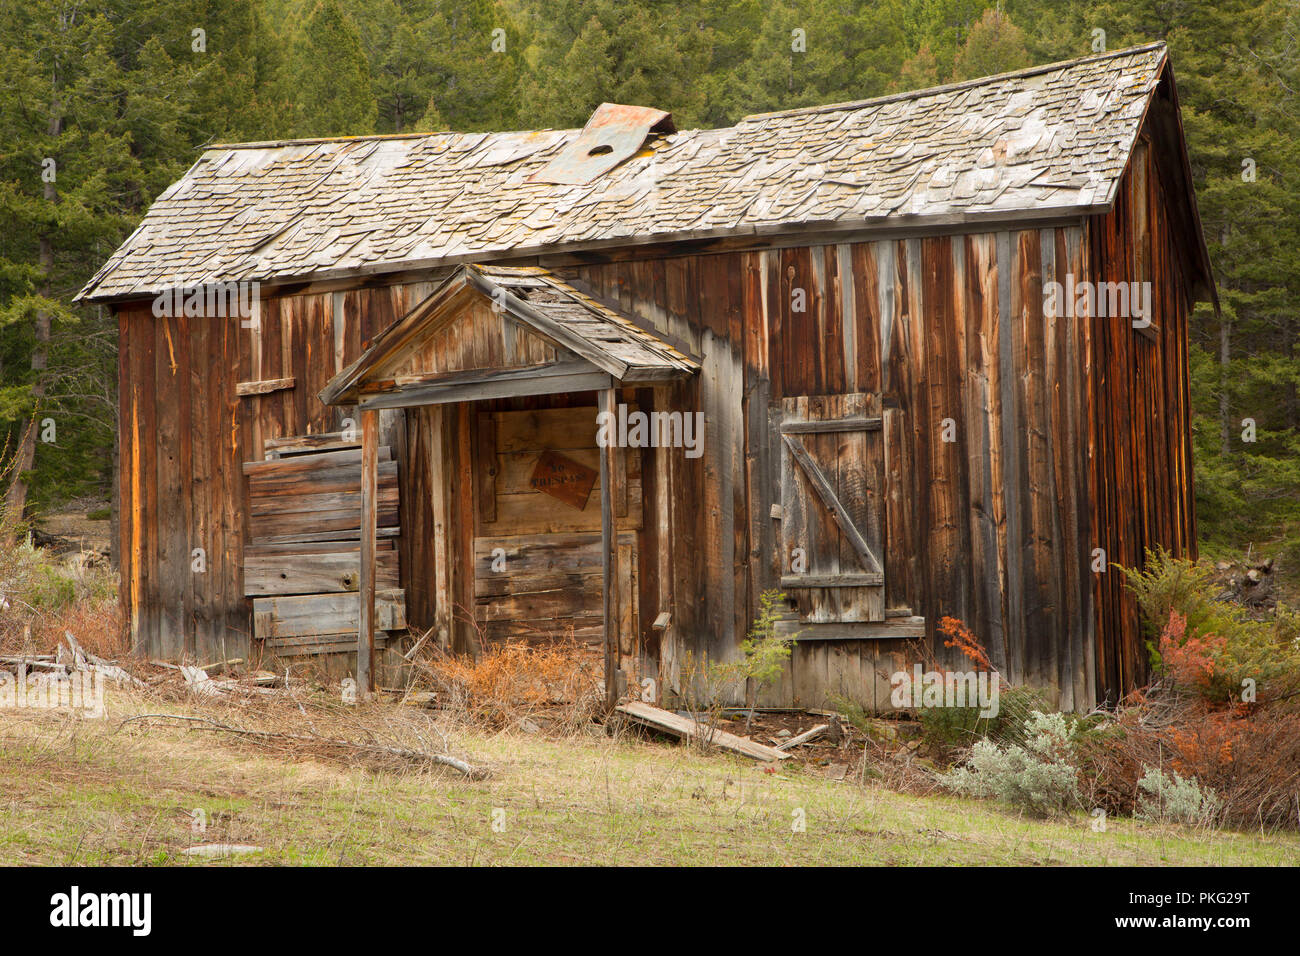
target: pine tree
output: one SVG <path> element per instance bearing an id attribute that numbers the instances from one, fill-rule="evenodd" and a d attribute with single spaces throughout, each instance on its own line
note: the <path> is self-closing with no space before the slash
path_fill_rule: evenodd
<path id="1" fill-rule="evenodd" d="M 371 134 L 376 130 L 377 106 L 371 83 L 371 70 L 356 27 L 334 0 L 321 0 L 308 15 L 294 48 L 293 86 L 291 95 L 296 117 L 296 135 L 303 137 Z"/>
<path id="2" fill-rule="evenodd" d="M 971 79 L 1017 70 L 1030 65 L 1031 59 L 1025 45 L 1024 32 L 998 9 L 988 9 L 973 26 L 955 60 L 952 79 L 956 81 Z"/>

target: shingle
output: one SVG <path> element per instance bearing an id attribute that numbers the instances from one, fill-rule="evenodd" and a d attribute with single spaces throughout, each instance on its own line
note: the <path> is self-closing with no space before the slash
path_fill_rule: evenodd
<path id="1" fill-rule="evenodd" d="M 1103 202 L 1127 163 L 1127 154 L 1166 57 L 1163 43 L 953 86 L 874 100 L 747 117 L 730 129 L 685 131 L 650 138 L 641 152 L 589 185 L 556 185 L 530 180 L 579 130 L 427 135 L 212 148 L 156 200 L 140 225 L 80 293 L 85 298 L 107 298 L 232 277 L 269 281 L 359 269 L 383 272 L 440 259 L 491 259 L 557 245 L 625 242 L 643 236 L 688 238 L 691 231 L 778 232 L 787 227 L 844 220 L 886 224 L 890 216 L 934 216 L 972 211 L 1002 217 L 1027 208 L 1077 212 Z"/>

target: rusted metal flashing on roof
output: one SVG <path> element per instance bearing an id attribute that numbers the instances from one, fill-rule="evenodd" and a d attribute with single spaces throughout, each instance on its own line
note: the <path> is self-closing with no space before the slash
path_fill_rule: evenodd
<path id="1" fill-rule="evenodd" d="M 669 112 L 651 108 L 604 103 L 596 109 L 579 135 L 545 166 L 531 177 L 532 181 L 566 185 L 586 185 L 609 171 L 641 149 L 651 132 L 671 133 L 676 131 Z"/>

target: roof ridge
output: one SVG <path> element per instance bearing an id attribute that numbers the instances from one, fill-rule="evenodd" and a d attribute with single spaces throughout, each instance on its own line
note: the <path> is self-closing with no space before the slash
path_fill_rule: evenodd
<path id="1" fill-rule="evenodd" d="M 526 130 L 457 131 L 450 130 L 421 132 L 314 137 L 230 143 L 214 143 L 198 148 L 203 152 L 221 150 L 270 148 L 337 143 L 422 139 L 441 136 L 484 136 L 523 135 L 550 132 L 574 132 L 578 128 L 568 129 L 543 128 Z"/>
<path id="2" fill-rule="evenodd" d="M 776 117 L 829 112 L 864 108 L 868 106 L 950 92 L 1043 73 L 1056 71 L 1084 63 L 1166 48 L 1167 44 L 1163 39 L 1149 43 L 1114 51 L 1043 64 L 997 74 L 915 90 L 904 91 L 861 100 L 794 108 L 746 115 L 735 125 Z"/>
<path id="3" fill-rule="evenodd" d="M 1069 66 L 1144 52 L 1167 47 L 1166 41 L 1160 40 L 1115 51 L 1033 66 L 1017 70 L 916 90 L 912 90 L 859 100 L 751 114 L 744 116 L 733 126 L 679 130 L 680 133 L 718 132 L 735 129 L 744 123 L 772 118 L 858 109 L 868 106 L 938 94 L 1059 70 Z M 202 147 L 202 151 L 268 148 L 355 142 L 419 139 L 441 136 L 483 135 L 488 136 L 529 134 L 548 132 L 578 132 L 580 128 L 558 129 L 547 127 L 539 129 L 479 131 L 438 131 L 283 139 L 235 143 L 217 143 Z"/>

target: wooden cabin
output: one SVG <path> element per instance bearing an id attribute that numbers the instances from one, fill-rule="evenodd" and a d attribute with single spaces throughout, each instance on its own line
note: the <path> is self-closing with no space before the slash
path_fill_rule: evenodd
<path id="1" fill-rule="evenodd" d="M 942 663 L 960 666 L 936 629 L 946 615 L 969 625 L 1006 679 L 1047 688 L 1064 710 L 1114 699 L 1145 678 L 1146 654 L 1137 610 L 1112 563 L 1141 566 L 1145 547 L 1196 553 L 1186 329 L 1193 302 L 1215 298 L 1166 47 L 1156 44 L 923 91 L 748 117 L 727 129 L 677 131 L 666 110 L 603 104 L 581 130 L 364 137 L 213 146 L 163 195 L 80 296 L 112 305 L 120 321 L 119 542 L 123 608 L 140 654 L 207 661 L 249 655 L 333 664 L 367 683 L 418 636 L 465 653 L 495 641 L 571 639 L 604 660 L 610 694 L 652 685 L 661 701 L 680 693 L 691 662 L 735 656 L 767 589 L 788 596 L 780 631 L 799 635 L 790 666 L 763 703 L 816 708 L 839 694 L 876 711 L 890 708 L 890 677 L 928 647 Z M 212 288 L 247 295 L 248 309 L 213 312 Z"/>

